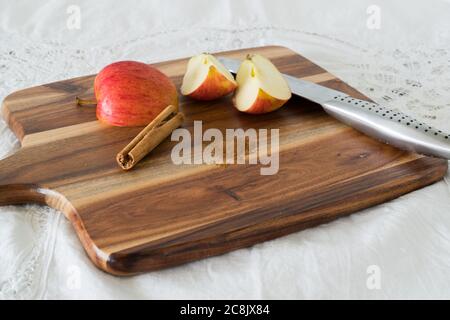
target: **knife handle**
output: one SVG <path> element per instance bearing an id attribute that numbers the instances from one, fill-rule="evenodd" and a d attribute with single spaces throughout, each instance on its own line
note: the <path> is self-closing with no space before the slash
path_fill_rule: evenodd
<path id="1" fill-rule="evenodd" d="M 364 133 L 381 141 L 406 150 L 441 158 L 450 159 L 450 135 L 434 128 L 426 124 L 400 112 L 392 110 L 374 103 L 357 99 L 344 95 L 337 95 L 332 99 L 322 104 L 322 106 L 328 114 L 339 120 Z"/>

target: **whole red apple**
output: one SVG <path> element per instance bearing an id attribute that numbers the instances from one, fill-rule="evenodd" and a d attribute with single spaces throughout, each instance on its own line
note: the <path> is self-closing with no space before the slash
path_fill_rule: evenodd
<path id="1" fill-rule="evenodd" d="M 119 126 L 143 126 L 149 123 L 165 108 L 169 105 L 178 106 L 178 101 L 177 90 L 173 82 L 163 73 L 155 68 L 144 63 L 133 61 L 120 61 L 109 65 L 102 69 L 95 79 L 94 87 L 97 104 L 96 115 L 99 120 L 108 124 Z"/>

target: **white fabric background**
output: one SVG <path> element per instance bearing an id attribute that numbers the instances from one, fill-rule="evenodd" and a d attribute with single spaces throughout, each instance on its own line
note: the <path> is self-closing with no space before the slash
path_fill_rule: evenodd
<path id="1" fill-rule="evenodd" d="M 0 99 L 21 88 L 95 72 L 108 63 L 121 59 L 133 59 L 150 62 L 188 56 L 205 51 L 215 51 L 271 44 L 284 45 L 306 56 L 376 100 L 414 115 L 446 131 L 450 130 L 450 3 L 446 1 L 327 1 L 323 0 L 307 1 L 74 1 L 0 1 Z M 0 215 L 0 299 L 31 298 L 41 299 L 82 298 L 287 298 L 370 298 L 450 298 L 450 174 L 445 180 L 392 201 L 325 225 L 224 255 L 165 270 L 128 278 L 117 278 L 97 270 L 87 258 L 69 222 L 57 211 L 37 205 L 1 207 Z M 5 157 L 19 147 L 17 140 L 4 123 L 0 121 L 0 157 Z M 73 4 L 79 5 L 81 12 L 81 30 L 67 29 L 67 8 Z M 373 291 L 367 287 L 367 267 L 377 265 L 381 273 L 381 288 Z M 380 7 L 380 30 L 367 28 L 367 9 L 371 4 Z"/>

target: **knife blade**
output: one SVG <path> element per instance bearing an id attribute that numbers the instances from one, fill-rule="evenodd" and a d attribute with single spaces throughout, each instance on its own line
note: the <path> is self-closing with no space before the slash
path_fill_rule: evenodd
<path id="1" fill-rule="evenodd" d="M 340 91 L 328 88 L 318 84 L 300 79 L 289 75 L 283 74 L 290 87 L 293 94 L 307 99 L 320 105 L 330 115 L 342 122 L 380 141 L 397 147 L 401 149 L 435 157 L 450 159 L 450 134 L 442 132 L 425 123 L 403 113 L 378 104 L 354 98 Z M 230 72 L 235 73 L 239 70 L 240 60 L 223 57 L 219 57 L 218 58 Z"/>

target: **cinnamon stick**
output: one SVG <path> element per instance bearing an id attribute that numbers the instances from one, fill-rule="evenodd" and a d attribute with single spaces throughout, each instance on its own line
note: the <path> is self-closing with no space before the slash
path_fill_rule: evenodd
<path id="1" fill-rule="evenodd" d="M 148 125 L 121 151 L 117 154 L 116 159 L 120 167 L 125 170 L 128 170 L 134 167 L 142 158 L 149 153 L 177 128 L 182 124 L 184 118 L 182 113 L 178 113 L 176 106 L 169 105 Z"/>

